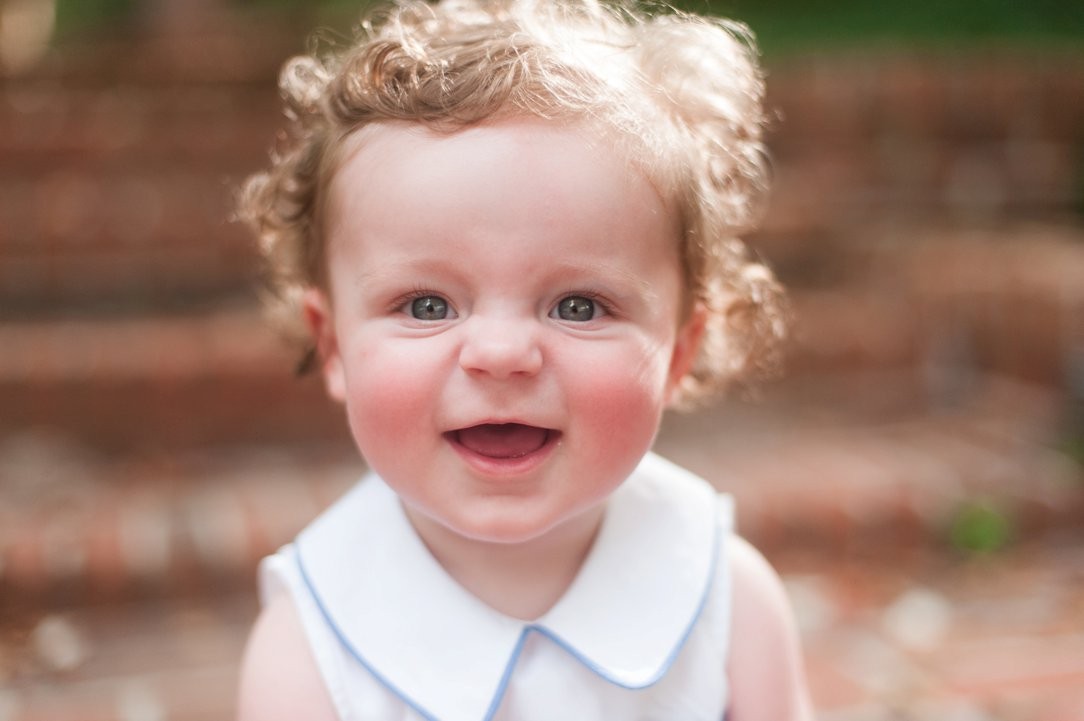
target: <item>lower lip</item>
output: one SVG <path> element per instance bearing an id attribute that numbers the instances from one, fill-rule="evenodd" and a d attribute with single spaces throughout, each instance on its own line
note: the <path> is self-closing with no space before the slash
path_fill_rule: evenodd
<path id="1" fill-rule="evenodd" d="M 549 430 L 544 444 L 536 450 L 522 456 L 504 458 L 482 455 L 460 444 L 456 439 L 454 433 L 445 434 L 445 438 L 449 444 L 471 468 L 482 475 L 494 478 L 505 478 L 519 476 L 529 473 L 544 463 L 556 448 L 562 436 L 559 431 Z"/>

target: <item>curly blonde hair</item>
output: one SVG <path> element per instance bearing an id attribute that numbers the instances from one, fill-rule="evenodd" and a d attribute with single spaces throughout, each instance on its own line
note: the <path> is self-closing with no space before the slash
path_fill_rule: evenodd
<path id="1" fill-rule="evenodd" d="M 517 114 L 571 122 L 589 122 L 617 141 L 677 211 L 682 224 L 682 254 L 689 302 L 703 305 L 708 317 L 700 353 L 682 386 L 680 402 L 701 398 L 735 378 L 759 374 L 775 366 L 786 325 L 783 291 L 767 267 L 751 260 L 739 236 L 756 226 L 769 186 L 769 168 L 763 145 L 763 81 L 750 31 L 739 23 L 667 11 L 647 12 L 631 0 L 445 0 L 432 4 L 418 0 L 400 0 L 363 20 L 354 43 L 342 52 L 295 57 L 286 63 L 279 80 L 289 125 L 267 171 L 249 177 L 239 197 L 239 216 L 256 232 L 266 265 L 269 307 L 293 337 L 311 341 L 301 327 L 300 299 L 306 287 L 324 287 L 326 276 L 321 222 L 328 188 L 348 136 L 370 123 L 409 120 L 448 133 L 491 119 Z"/>

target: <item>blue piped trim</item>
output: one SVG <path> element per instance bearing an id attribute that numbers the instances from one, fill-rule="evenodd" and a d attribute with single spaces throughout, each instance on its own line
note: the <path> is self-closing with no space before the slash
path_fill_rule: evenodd
<path id="1" fill-rule="evenodd" d="M 427 721 L 440 721 L 437 717 L 430 713 L 399 689 L 375 669 L 353 646 L 337 624 L 323 602 L 308 574 L 301 557 L 300 543 L 295 543 L 297 563 L 301 577 L 318 608 L 334 634 L 347 651 L 375 678 L 419 714 Z"/>
<path id="2" fill-rule="evenodd" d="M 655 676 L 640 684 L 630 684 L 622 682 L 581 654 L 568 642 L 545 627 L 534 625 L 528 626 L 524 631 L 535 631 L 547 637 L 594 673 L 608 682 L 628 690 L 642 690 L 655 684 L 668 672 L 691 634 L 704 609 L 713 584 L 718 560 L 720 540 L 720 526 L 716 524 L 712 550 L 707 577 L 707 582 L 700 595 L 700 599 L 687 627 Z"/>
<path id="3" fill-rule="evenodd" d="M 642 690 L 655 684 L 668 672 L 690 636 L 705 607 L 713 583 L 718 562 L 721 534 L 720 524 L 716 522 L 706 584 L 701 593 L 699 602 L 689 624 L 655 676 L 641 684 L 627 684 L 614 677 L 578 651 L 568 642 L 544 626 L 533 624 L 525 626 L 517 640 L 497 686 L 483 721 L 490 721 L 497 712 L 529 634 L 533 632 L 539 633 L 553 642 L 591 671 L 608 682 L 628 690 Z M 337 624 L 325 605 L 306 571 L 301 555 L 301 543 L 295 543 L 297 563 L 302 579 L 331 630 L 346 650 L 379 682 L 427 721 L 441 721 L 377 671 L 353 645 Z"/>
<path id="4" fill-rule="evenodd" d="M 525 627 L 519 636 L 493 695 L 483 721 L 490 721 L 496 713 L 499 708 L 511 679 L 511 676 L 525 645 L 527 637 L 531 627 Z"/>

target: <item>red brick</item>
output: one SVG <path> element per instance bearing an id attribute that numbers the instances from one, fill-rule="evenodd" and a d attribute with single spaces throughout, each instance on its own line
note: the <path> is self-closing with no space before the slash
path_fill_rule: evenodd
<path id="1" fill-rule="evenodd" d="M 49 574 L 43 556 L 43 545 L 41 541 L 42 529 L 32 520 L 28 519 L 16 523 L 13 530 L 8 532 L 2 559 L 2 576 L 5 586 L 19 593 L 33 595 L 45 590 L 49 583 Z"/>
<path id="2" fill-rule="evenodd" d="M 87 571 L 90 584 L 95 591 L 104 595 L 114 595 L 124 587 L 128 577 L 128 569 L 125 563 L 119 538 L 119 514 L 118 507 L 121 503 L 121 497 L 104 494 L 106 496 L 95 510 L 93 520 L 89 525 L 86 535 L 87 561 Z"/>
<path id="3" fill-rule="evenodd" d="M 980 697 L 994 697 L 1018 690 L 1037 691 L 1062 687 L 1079 688 L 1084 687 L 1084 635 L 1071 635 L 1047 637 L 1028 636 L 995 638 L 959 644 L 936 655 L 930 662 L 949 688 Z"/>

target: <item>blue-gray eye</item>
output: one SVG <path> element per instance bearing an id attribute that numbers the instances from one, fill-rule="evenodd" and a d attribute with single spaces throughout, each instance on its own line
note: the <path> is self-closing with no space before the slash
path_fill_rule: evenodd
<path id="1" fill-rule="evenodd" d="M 429 295 L 416 298 L 411 302 L 411 314 L 416 319 L 427 321 L 445 320 L 449 314 L 449 308 L 447 302 L 442 297 Z"/>
<path id="2" fill-rule="evenodd" d="M 596 314 L 595 302 L 588 298 L 580 296 L 568 296 L 560 301 L 556 309 L 556 314 L 561 320 L 579 322 L 583 322 L 593 320 Z"/>

